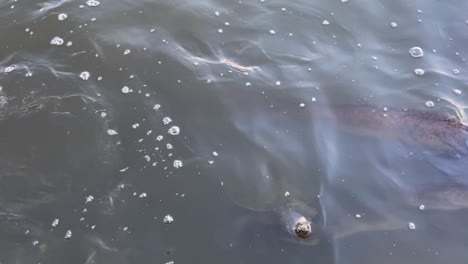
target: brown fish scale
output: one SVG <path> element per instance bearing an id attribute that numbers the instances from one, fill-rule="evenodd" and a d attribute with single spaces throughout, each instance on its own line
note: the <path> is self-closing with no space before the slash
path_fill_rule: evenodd
<path id="1" fill-rule="evenodd" d="M 444 116 L 438 113 L 432 112 L 425 112 L 413 110 L 393 109 L 388 109 L 384 111 L 375 107 L 365 105 L 357 106 L 349 105 L 347 106 L 331 106 L 328 114 L 326 113 L 320 116 L 321 121 L 330 122 L 330 118 L 335 122 L 337 126 L 347 131 L 364 135 L 397 139 L 403 142 L 412 144 L 417 143 L 432 148 L 443 150 L 455 150 L 458 154 L 468 155 L 468 149 L 467 145 L 468 135 L 467 127 L 462 124 L 458 119 L 451 117 Z"/>

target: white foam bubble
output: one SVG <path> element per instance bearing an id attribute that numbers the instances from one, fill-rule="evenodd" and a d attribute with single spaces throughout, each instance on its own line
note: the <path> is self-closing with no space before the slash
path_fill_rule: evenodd
<path id="1" fill-rule="evenodd" d="M 60 13 L 58 16 L 58 20 L 62 21 L 68 18 L 68 15 L 64 13 Z"/>
<path id="2" fill-rule="evenodd" d="M 100 2 L 96 0 L 88 0 L 86 3 L 87 5 L 91 7 L 95 7 L 100 5 Z"/>
<path id="3" fill-rule="evenodd" d="M 169 134 L 174 135 L 178 135 L 180 132 L 180 128 L 177 126 L 172 126 L 168 131 Z"/>
<path id="4" fill-rule="evenodd" d="M 418 47 L 413 47 L 409 49 L 409 52 L 411 56 L 415 58 L 419 58 L 424 56 L 424 52 L 423 52 L 422 48 Z"/>
<path id="5" fill-rule="evenodd" d="M 85 72 L 81 72 L 79 76 L 80 78 L 84 80 L 88 80 L 90 76 L 90 73 L 87 71 L 83 71 Z"/>
<path id="6" fill-rule="evenodd" d="M 53 38 L 50 42 L 51 45 L 56 45 L 58 46 L 63 45 L 64 41 L 63 39 L 57 36 Z"/>

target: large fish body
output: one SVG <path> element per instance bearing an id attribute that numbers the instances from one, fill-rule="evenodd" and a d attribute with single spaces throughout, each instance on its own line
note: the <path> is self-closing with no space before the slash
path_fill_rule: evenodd
<path id="1" fill-rule="evenodd" d="M 454 116 L 446 116 L 433 111 L 421 111 L 408 109 L 386 108 L 380 108 L 367 105 L 341 105 L 331 107 L 321 116 L 319 108 L 311 113 L 314 119 L 325 121 L 333 119 L 336 125 L 348 131 L 355 133 L 377 137 L 383 137 L 402 141 L 407 144 L 419 144 L 423 147 L 428 149 L 453 151 L 464 156 L 468 155 L 468 128 L 459 119 Z"/>

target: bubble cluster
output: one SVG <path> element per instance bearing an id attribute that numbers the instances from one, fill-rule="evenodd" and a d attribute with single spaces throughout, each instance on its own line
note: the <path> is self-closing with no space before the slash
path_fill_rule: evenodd
<path id="1" fill-rule="evenodd" d="M 421 76 L 424 75 L 425 71 L 424 70 L 420 68 L 416 68 L 415 70 L 414 68 L 414 73 L 417 75 Z"/>
<path id="2" fill-rule="evenodd" d="M 95 198 L 91 195 L 87 196 L 85 200 L 86 200 L 85 203 L 88 203 L 93 201 L 94 199 Z"/>
<path id="3" fill-rule="evenodd" d="M 175 168 L 179 168 L 183 167 L 183 164 L 181 160 L 174 160 L 173 165 Z"/>
<path id="4" fill-rule="evenodd" d="M 172 216 L 170 215 L 166 215 L 163 219 L 163 223 L 166 224 L 171 224 L 174 220 Z"/>
<path id="5" fill-rule="evenodd" d="M 122 86 L 122 90 L 121 88 L 122 93 L 126 94 L 130 92 L 130 88 L 128 86 L 124 86 L 123 88 Z"/>
<path id="6" fill-rule="evenodd" d="M 72 236 L 72 231 L 71 230 L 67 230 L 64 238 L 67 240 L 69 240 Z"/>
<path id="7" fill-rule="evenodd" d="M 167 125 L 172 122 L 172 119 L 169 117 L 164 117 L 162 121 L 163 121 L 164 125 Z"/>
<path id="8" fill-rule="evenodd" d="M 88 0 L 86 3 L 87 5 L 91 7 L 95 7 L 101 4 L 100 3 L 100 2 L 96 0 Z"/>
<path id="9" fill-rule="evenodd" d="M 15 65 L 11 65 L 9 66 L 4 68 L 3 71 L 4 73 L 8 73 L 13 71 L 16 67 Z"/>
<path id="10" fill-rule="evenodd" d="M 59 224 L 59 219 L 54 219 L 52 223 L 52 226 L 55 227 Z"/>
<path id="11" fill-rule="evenodd" d="M 56 45 L 58 46 L 63 45 L 64 41 L 63 39 L 57 36 L 53 38 L 50 42 L 51 45 Z"/>

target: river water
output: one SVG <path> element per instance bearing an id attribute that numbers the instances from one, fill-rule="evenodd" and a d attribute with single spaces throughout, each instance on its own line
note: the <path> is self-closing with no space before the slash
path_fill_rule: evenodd
<path id="1" fill-rule="evenodd" d="M 0 2 L 0 241 L 0 263 L 409 263 L 466 263 L 468 202 L 465 145 L 442 143 L 412 135 L 409 141 L 370 120 L 371 134 L 341 127 L 342 120 L 354 120 L 376 111 L 398 117 L 390 120 L 394 127 L 409 127 L 438 136 L 422 114 L 411 120 L 399 118 L 401 109 L 463 119 L 463 105 L 468 103 L 466 62 L 468 35 L 468 1 L 339 0 L 319 1 L 293 0 L 202 0 L 131 0 L 4 0 Z M 308 208 L 313 225 L 313 238 L 299 239 L 287 232 L 280 216 L 298 204 Z M 419 46 L 425 54 L 419 57 L 408 50 Z"/>

